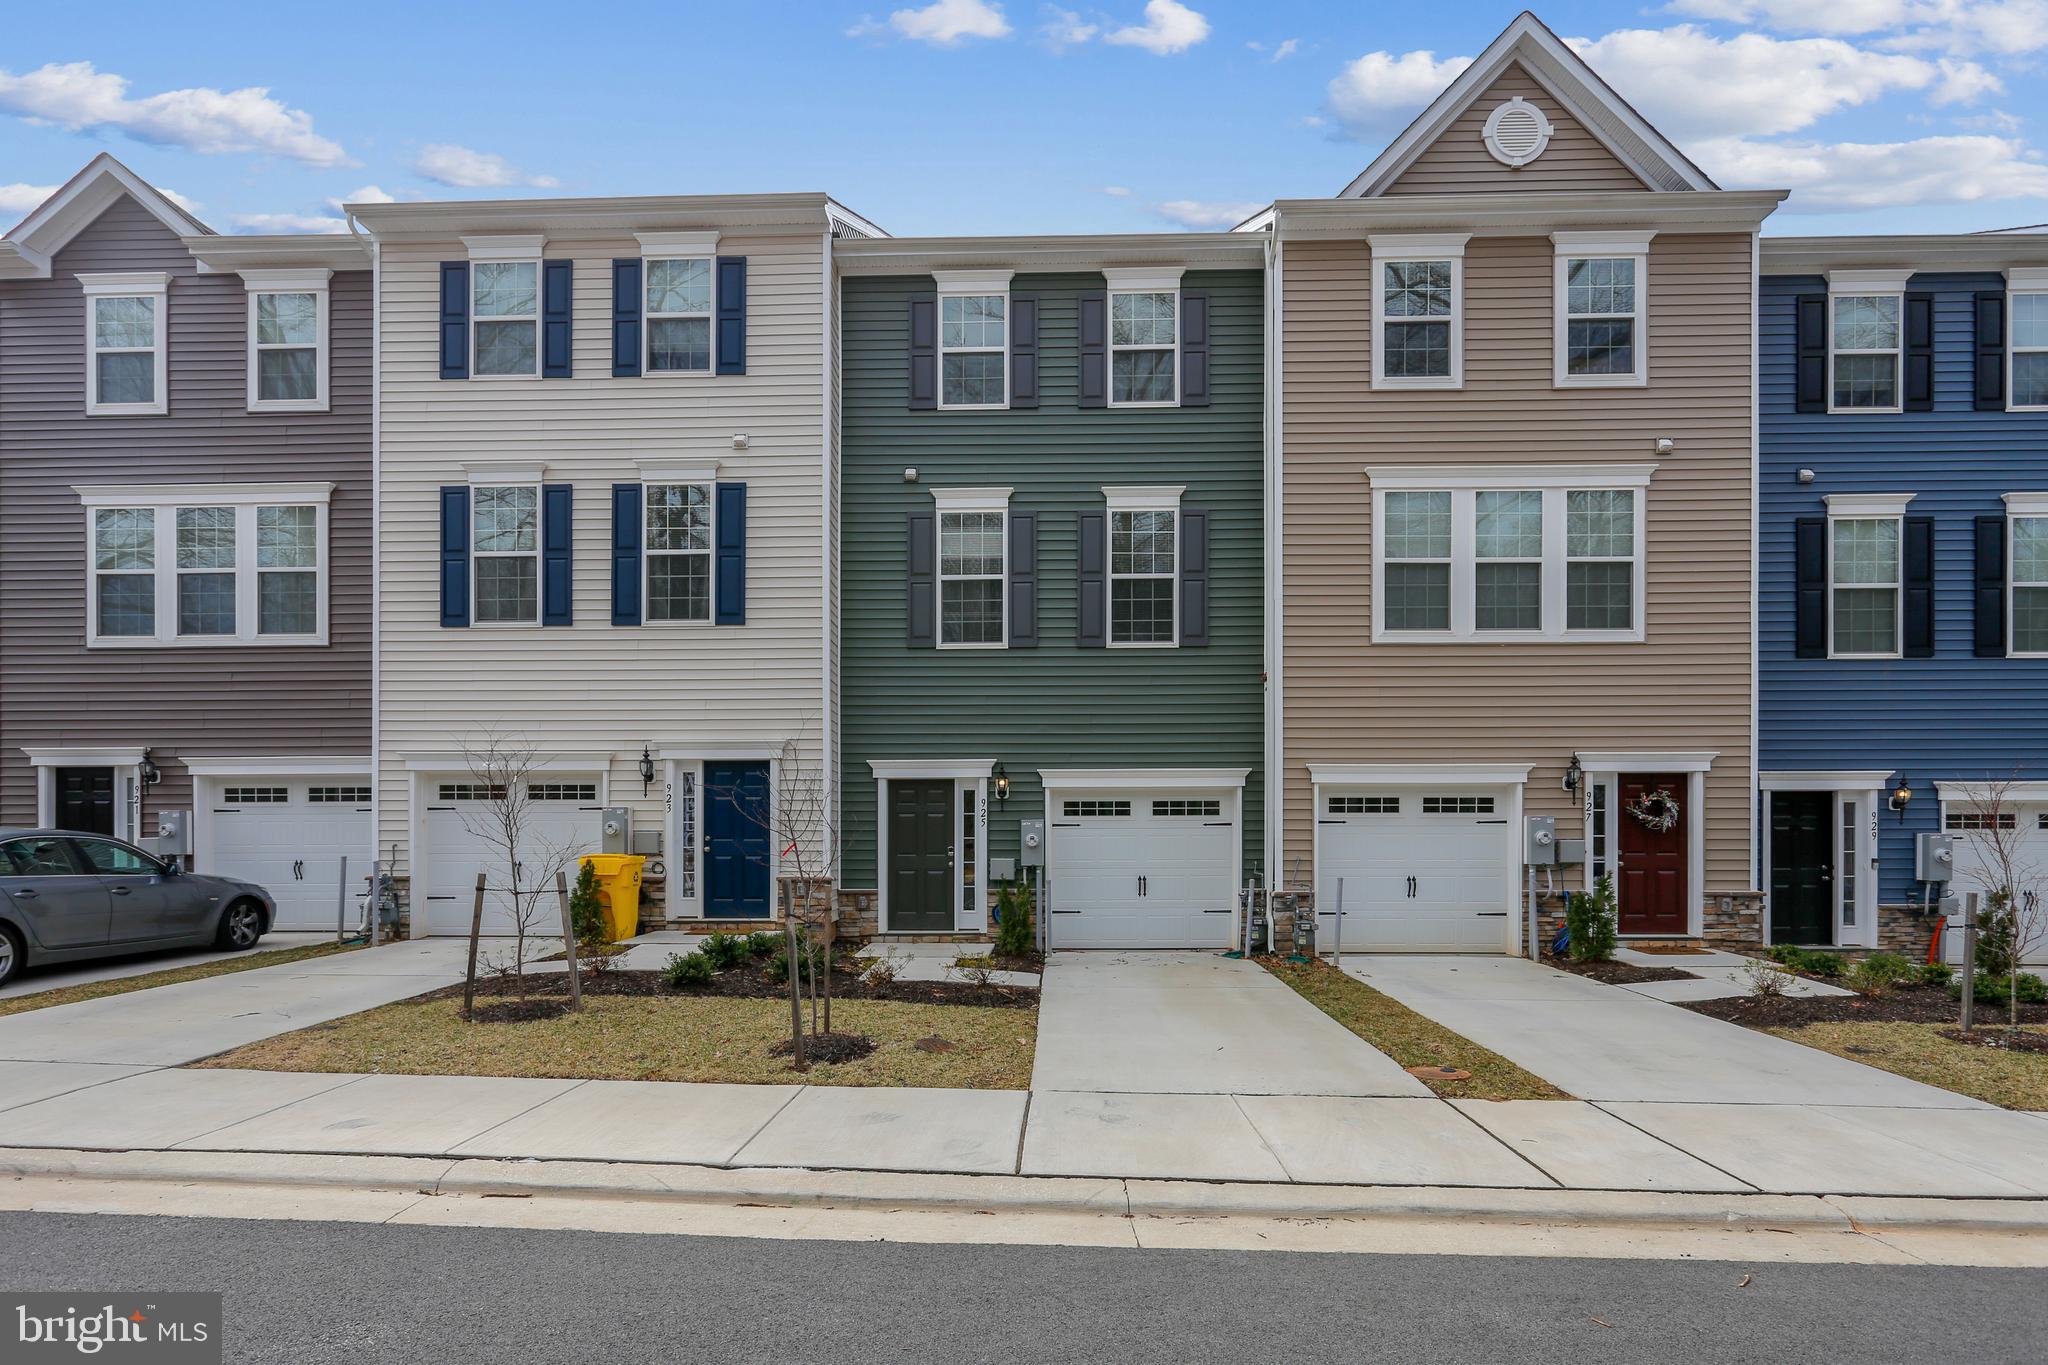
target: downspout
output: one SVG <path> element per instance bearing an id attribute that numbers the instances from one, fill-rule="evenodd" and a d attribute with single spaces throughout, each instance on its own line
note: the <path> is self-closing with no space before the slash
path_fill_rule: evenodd
<path id="1" fill-rule="evenodd" d="M 381 520 L 382 500 L 381 460 L 382 310 L 381 245 L 373 234 L 363 232 L 352 213 L 346 215 L 347 228 L 369 252 L 372 264 L 372 339 L 371 471 L 370 490 L 371 536 L 370 544 L 372 593 L 370 655 L 370 743 L 372 838 L 372 865 L 365 871 L 373 876 L 366 911 L 374 930 L 379 912 L 375 875 L 382 838 L 383 792 L 381 702 L 382 678 Z M 385 876 L 396 878 L 396 867 L 382 867 Z"/>
<path id="2" fill-rule="evenodd" d="M 1266 731 L 1264 784 L 1266 865 L 1264 882 L 1269 895 L 1281 889 L 1284 852 L 1285 747 L 1284 742 L 1284 516 L 1283 509 L 1284 395 L 1283 331 L 1284 253 L 1278 233 L 1280 219 L 1277 210 L 1265 241 L 1266 366 L 1264 468 L 1266 585 L 1265 638 L 1265 713 Z"/>
<path id="3" fill-rule="evenodd" d="M 819 832 L 826 845 L 820 850 L 828 878 L 832 878 L 835 895 L 841 873 L 840 820 L 836 759 L 837 726 L 839 701 L 836 689 L 838 612 L 835 556 L 839 479 L 838 409 L 834 398 L 836 354 L 834 342 L 837 307 L 834 273 L 832 216 L 828 207 L 822 245 L 820 321 L 821 325 L 821 626 L 820 761 L 825 828 Z"/>

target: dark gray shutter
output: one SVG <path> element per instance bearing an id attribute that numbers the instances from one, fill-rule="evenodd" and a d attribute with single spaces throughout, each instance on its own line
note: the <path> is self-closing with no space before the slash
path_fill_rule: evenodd
<path id="1" fill-rule="evenodd" d="M 1039 375 L 1038 298 L 1031 295 L 1013 295 L 1010 300 L 1009 403 L 1010 408 L 1030 409 L 1039 407 Z"/>
<path id="2" fill-rule="evenodd" d="M 2006 406 L 2006 296 L 2001 292 L 1988 291 L 1975 294 L 1974 304 L 1975 334 L 1975 370 L 1974 407 L 1981 411 L 2003 411 Z"/>
<path id="3" fill-rule="evenodd" d="M 1102 512 L 1083 512 L 1078 517 L 1077 602 L 1077 645 L 1084 647 L 1105 647 L 1107 640 L 1107 549 L 1106 514 Z"/>
<path id="4" fill-rule="evenodd" d="M 616 626 L 640 626 L 643 621 L 642 591 L 643 489 L 640 483 L 615 483 L 612 492 L 612 623 Z"/>
<path id="5" fill-rule="evenodd" d="M 746 624 L 747 484 L 721 481 L 714 485 L 715 514 L 714 624 L 721 626 Z"/>
<path id="6" fill-rule="evenodd" d="M 908 369 L 909 392 L 908 407 L 912 410 L 929 410 L 937 408 L 938 390 L 937 363 L 937 313 L 935 296 L 910 298 L 908 306 Z"/>
<path id="7" fill-rule="evenodd" d="M 1827 631 L 1828 618 L 1827 587 L 1827 521 L 1825 517 L 1805 517 L 1795 521 L 1795 658 L 1825 658 L 1828 652 Z"/>
<path id="8" fill-rule="evenodd" d="M 1182 509 L 1180 516 L 1180 645 L 1192 647 L 1208 646 L 1209 641 L 1208 546 L 1208 517 L 1206 513 Z"/>
<path id="9" fill-rule="evenodd" d="M 470 266 L 468 261 L 441 262 L 440 271 L 439 329 L 440 377 L 444 379 L 466 379 L 469 375 Z"/>
<path id="10" fill-rule="evenodd" d="M 906 516 L 906 644 L 913 648 L 934 648 L 937 642 L 936 601 L 936 517 L 933 511 L 912 511 Z"/>
<path id="11" fill-rule="evenodd" d="M 716 372 L 721 375 L 741 375 L 746 374 L 747 258 L 743 256 L 721 256 L 716 258 Z"/>
<path id="12" fill-rule="evenodd" d="M 541 622 L 542 626 L 565 626 L 573 624 L 573 486 L 569 484 L 547 484 L 542 487 L 541 543 L 542 547 Z"/>
<path id="13" fill-rule="evenodd" d="M 1007 586 L 1008 644 L 1012 647 L 1032 648 L 1038 646 L 1037 611 L 1037 538 L 1035 513 L 1012 513 L 1008 520 L 1008 575 Z"/>
<path id="14" fill-rule="evenodd" d="M 573 321 L 573 261 L 565 259 L 543 261 L 542 273 L 542 377 L 572 377 Z"/>
<path id="15" fill-rule="evenodd" d="M 1973 607 L 1974 612 L 1973 653 L 1978 658 L 2004 658 L 2007 652 L 2006 603 L 2006 519 L 2002 516 L 1980 516 L 1975 519 L 1974 538 Z"/>
<path id="16" fill-rule="evenodd" d="M 1180 404 L 1184 407 L 1207 407 L 1210 403 L 1210 299 L 1205 293 L 1183 293 L 1181 299 L 1181 383 Z"/>
<path id="17" fill-rule="evenodd" d="M 467 485 L 441 486 L 439 491 L 440 533 L 439 555 L 440 571 L 440 624 L 444 627 L 466 627 L 470 625 L 469 550 L 470 520 L 470 490 Z"/>
<path id="18" fill-rule="evenodd" d="M 1903 408 L 1907 411 L 1932 411 L 1934 407 L 1934 294 L 1921 292 L 1906 294 L 1904 298 L 1903 356 L 1904 379 Z"/>
<path id="19" fill-rule="evenodd" d="M 1796 297 L 1796 342 L 1797 352 L 1796 411 L 1800 413 L 1824 413 L 1828 410 L 1829 365 L 1827 313 L 1829 303 L 1827 294 L 1805 294 Z"/>
<path id="20" fill-rule="evenodd" d="M 642 262 L 638 257 L 613 260 L 613 295 L 612 318 L 613 354 L 612 373 L 614 377 L 634 377 L 642 374 Z"/>
<path id="21" fill-rule="evenodd" d="M 1085 408 L 1107 407 L 1108 396 L 1107 291 L 1081 294 L 1078 300 L 1079 357 L 1078 406 Z"/>
<path id="22" fill-rule="evenodd" d="M 1908 517 L 1903 520 L 1903 567 L 1904 599 L 1902 623 L 1903 656 L 1907 658 L 1931 658 L 1935 652 L 1934 579 L 1934 519 L 1930 517 Z"/>

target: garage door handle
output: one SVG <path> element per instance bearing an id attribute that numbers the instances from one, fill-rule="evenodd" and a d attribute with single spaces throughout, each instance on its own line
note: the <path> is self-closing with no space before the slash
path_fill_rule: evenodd
<path id="1" fill-rule="evenodd" d="M 1474 912 L 1477 917 L 1507 917 L 1508 912 L 1504 911 L 1498 911 L 1494 912 Z"/>

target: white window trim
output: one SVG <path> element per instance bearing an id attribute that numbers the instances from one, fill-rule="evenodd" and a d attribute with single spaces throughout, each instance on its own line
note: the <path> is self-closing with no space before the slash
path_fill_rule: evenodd
<path id="1" fill-rule="evenodd" d="M 168 335 L 168 272 L 113 272 L 109 273 L 82 273 L 75 276 L 85 295 L 85 411 L 87 415 L 163 415 L 168 412 L 167 373 Z M 95 326 L 96 298 L 148 297 L 154 300 L 153 401 L 145 403 L 103 403 L 98 401 L 96 330 Z M 141 348 L 118 348 L 111 353 L 127 354 Z"/>
<path id="2" fill-rule="evenodd" d="M 964 411 L 1007 409 L 1010 396 L 1009 353 L 1013 322 L 1010 291 L 1014 271 L 933 271 L 937 292 L 936 338 L 938 405 L 941 410 Z M 976 297 L 999 296 L 1004 300 L 1002 345 L 996 347 L 947 347 L 944 338 L 944 300 L 948 297 Z M 1000 373 L 1002 395 L 1000 400 L 992 403 L 948 403 L 945 398 L 944 363 L 948 353 L 964 354 L 1000 354 L 1003 358 Z"/>
<path id="3" fill-rule="evenodd" d="M 1828 659 L 1893 659 L 1903 657 L 1904 573 L 1905 550 L 1903 522 L 1906 507 L 1915 495 L 1865 494 L 1833 494 L 1822 498 L 1827 510 L 1827 605 Z M 1895 582 L 1893 650 L 1881 653 L 1838 653 L 1835 647 L 1835 603 L 1838 586 L 1835 580 L 1835 522 L 1844 520 L 1894 521 L 1898 523 L 1898 562 Z M 1847 585 L 1851 589 L 1883 586 L 1875 584 Z"/>
<path id="4" fill-rule="evenodd" d="M 330 292 L 332 271 L 325 269 L 297 270 L 249 270 L 241 272 L 248 298 L 247 409 L 251 412 L 327 412 L 330 407 Z M 262 349 L 257 338 L 258 299 L 264 294 L 307 293 L 315 295 L 317 315 L 315 394 L 311 399 L 262 399 L 259 395 L 259 354 Z M 297 345 L 273 349 L 305 349 Z"/>
<path id="5" fill-rule="evenodd" d="M 1180 610 L 1180 583 L 1184 565 L 1181 506 L 1185 486 L 1117 486 L 1102 489 L 1109 514 L 1105 522 L 1104 569 L 1104 644 L 1110 649 L 1177 649 L 1183 623 Z M 1115 639 L 1114 586 L 1118 578 L 1156 581 L 1167 576 L 1155 574 L 1117 574 L 1114 569 L 1114 526 L 1116 513 L 1170 511 L 1174 516 L 1174 566 L 1172 584 L 1173 638 L 1169 641 L 1138 641 L 1120 642 Z"/>
<path id="6" fill-rule="evenodd" d="M 545 236 L 534 234 L 500 236 L 466 236 L 462 238 L 471 263 L 531 263 L 535 271 L 535 312 L 530 315 L 534 330 L 534 364 L 531 373 L 503 374 L 481 374 L 477 367 L 476 331 L 479 320 L 475 299 L 478 277 L 472 265 L 469 282 L 468 319 L 469 374 L 472 380 L 523 382 L 540 379 L 543 367 L 542 317 L 545 285 L 542 261 L 545 245 Z M 520 316 L 495 315 L 487 320 L 494 322 L 513 322 L 525 320 Z"/>
<path id="7" fill-rule="evenodd" d="M 331 482 L 236 485 L 74 485 L 85 512 L 85 644 L 90 649 L 284 647 L 321 646 L 328 644 L 331 565 L 329 549 L 329 503 L 334 486 Z M 177 626 L 176 510 L 193 507 L 229 507 L 236 511 L 236 634 L 232 636 L 180 636 Z M 258 634 L 258 586 L 256 509 L 265 506 L 313 506 L 315 510 L 316 630 L 309 634 Z M 98 634 L 95 513 L 102 509 L 151 509 L 154 520 L 154 634 L 150 636 L 102 636 Z"/>
<path id="8" fill-rule="evenodd" d="M 1903 409 L 1903 346 L 1905 330 L 1904 296 L 1910 271 L 1836 270 L 1828 274 L 1827 336 L 1828 342 L 1828 413 L 1879 415 L 1902 413 Z M 1894 391 L 1899 403 L 1888 407 L 1838 407 L 1835 402 L 1835 366 L 1839 354 L 1835 338 L 1837 301 L 1845 297 L 1890 297 L 1898 299 L 1898 345 L 1888 350 L 1859 350 L 1846 353 L 1854 355 L 1892 355 L 1894 367 Z"/>
<path id="9" fill-rule="evenodd" d="M 2015 303 L 2018 297 L 2048 295 L 2048 267 L 2011 268 L 2006 271 L 2007 285 L 2006 317 L 2009 342 L 2006 348 L 2006 370 L 2005 381 L 2008 404 L 2007 410 L 2013 412 L 2048 412 L 2048 404 L 2017 404 L 2014 377 L 2017 357 L 2022 353 L 2048 355 L 2048 346 L 2021 348 L 2017 343 Z"/>
<path id="10" fill-rule="evenodd" d="M 537 470 L 531 478 L 479 478 L 475 469 L 471 473 L 471 502 L 468 510 L 469 572 L 469 619 L 471 628 L 520 630 L 538 628 L 544 613 L 545 586 L 542 559 L 545 513 L 543 484 Z M 477 546 L 475 494 L 483 488 L 495 489 L 531 488 L 534 494 L 534 548 L 530 551 L 481 551 Z M 534 562 L 536 591 L 534 614 L 532 620 L 482 620 L 478 608 L 480 581 L 476 563 L 483 558 L 499 559 L 530 558 Z"/>
<path id="11" fill-rule="evenodd" d="M 1463 260 L 1470 234 L 1407 235 L 1371 234 L 1368 238 L 1373 327 L 1370 349 L 1372 365 L 1371 384 L 1374 389 L 1458 390 L 1463 388 L 1464 335 Z M 1385 373 L 1385 327 L 1392 321 L 1416 321 L 1411 318 L 1394 319 L 1385 314 L 1386 281 L 1385 264 L 1443 261 L 1450 263 L 1451 289 L 1450 339 L 1451 373 L 1447 376 L 1389 378 Z"/>
<path id="12" fill-rule="evenodd" d="M 1595 233 L 1559 232 L 1551 234 L 1556 258 L 1554 272 L 1554 387 L 1567 388 L 1643 387 L 1648 383 L 1648 247 L 1654 232 L 1631 233 Z M 1634 368 L 1630 374 L 1572 375 L 1567 369 L 1570 314 L 1568 310 L 1568 266 L 1573 259 L 1627 259 L 1634 264 L 1635 311 L 1631 314 L 1585 315 L 1581 317 L 1632 318 Z"/>
<path id="13" fill-rule="evenodd" d="M 935 553 L 934 574 L 936 647 L 943 650 L 1006 650 L 1008 641 L 1009 567 L 1008 503 L 1013 490 L 1007 487 L 983 487 L 979 488 L 944 488 L 932 490 L 935 506 L 934 549 Z M 993 642 L 945 642 L 943 619 L 944 586 L 947 580 L 943 567 L 944 519 L 947 514 L 996 513 L 1003 517 L 1000 538 L 1002 557 L 999 600 L 1001 615 L 1000 639 Z M 987 575 L 954 576 L 956 581 L 986 581 Z"/>
<path id="14" fill-rule="evenodd" d="M 716 250 L 720 234 L 715 231 L 653 231 L 634 234 L 642 247 L 641 266 L 641 378 L 697 380 L 716 374 L 718 365 L 717 286 Z M 703 313 L 654 313 L 647 300 L 652 277 L 648 265 L 657 260 L 705 260 L 710 287 L 709 308 Z M 694 370 L 656 370 L 652 365 L 652 323 L 658 315 L 662 319 L 704 317 L 707 321 L 709 345 L 707 366 Z"/>
<path id="15" fill-rule="evenodd" d="M 1646 494 L 1656 465 L 1484 466 L 1449 469 L 1426 466 L 1383 466 L 1366 470 L 1372 489 L 1372 642 L 1378 643 L 1460 644 L 1537 643 L 1638 643 L 1646 639 Z M 1543 628 L 1538 631 L 1477 631 L 1474 625 L 1476 571 L 1474 505 L 1480 491 L 1540 491 L 1543 496 Z M 1566 630 L 1566 499 L 1569 491 L 1634 491 L 1633 626 L 1623 631 Z M 1385 580 L 1385 495 L 1389 492 L 1447 491 L 1452 495 L 1451 616 L 1448 631 L 1396 631 L 1384 626 L 1385 601 L 1379 587 Z"/>
<path id="16" fill-rule="evenodd" d="M 2016 492 L 2003 495 L 2007 518 L 2005 578 L 2005 611 L 2008 658 L 2048 658 L 2048 650 L 2021 651 L 2015 647 L 2016 634 L 2014 609 L 2016 592 L 2020 587 L 2048 587 L 2048 583 L 2018 584 L 2014 567 L 2014 557 L 2016 546 L 2014 522 L 2021 519 L 2048 519 L 2048 492 Z"/>
<path id="17" fill-rule="evenodd" d="M 694 629 L 711 626 L 716 618 L 717 495 L 715 471 L 675 471 L 671 474 L 692 473 L 689 477 L 643 477 L 641 503 L 641 613 L 642 627 Z M 707 495 L 707 545 L 704 551 L 655 551 L 650 548 L 649 521 L 652 505 L 647 489 L 664 486 L 695 486 L 705 488 Z M 706 576 L 709 587 L 705 614 L 700 618 L 653 618 L 650 593 L 652 562 L 657 554 L 667 557 L 699 555 L 706 561 Z"/>
<path id="18" fill-rule="evenodd" d="M 1180 407 L 1183 388 L 1182 344 L 1184 313 L 1181 286 L 1184 270 L 1177 267 L 1144 267 L 1140 268 L 1106 268 L 1103 272 L 1107 286 L 1104 323 L 1106 352 L 1105 396 L 1110 408 L 1159 409 Z M 1154 345 L 1117 345 L 1114 341 L 1114 301 L 1118 294 L 1149 294 L 1170 293 L 1174 296 L 1173 397 L 1169 400 L 1147 401 L 1118 401 L 1115 396 L 1115 358 L 1118 351 L 1157 351 L 1165 348 Z"/>

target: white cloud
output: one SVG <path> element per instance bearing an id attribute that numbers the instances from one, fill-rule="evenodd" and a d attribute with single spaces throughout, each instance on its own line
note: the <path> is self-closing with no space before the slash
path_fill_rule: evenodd
<path id="1" fill-rule="evenodd" d="M 2019 55 L 2048 47 L 2048 0 L 1672 0 L 1666 11 L 1697 18 L 1756 25 L 1782 32 L 1834 35 L 1882 35 L 1881 45 L 1900 50 L 1935 50 Z"/>
<path id="2" fill-rule="evenodd" d="M 1709 0 L 1672 0 L 1666 11 L 1698 18 L 1762 25 L 1782 31 L 1846 35 L 1868 33 L 1904 25 L 1913 10 L 1923 7 L 1906 0 Z"/>
<path id="3" fill-rule="evenodd" d="M 1282 61 L 1296 54 L 1299 50 L 1300 39 L 1290 38 L 1280 43 L 1274 50 L 1269 60 L 1275 63 Z"/>
<path id="4" fill-rule="evenodd" d="M 1077 12 L 1054 6 L 1046 6 L 1044 12 L 1046 17 L 1039 31 L 1040 40 L 1055 51 L 1062 51 L 1069 47 L 1085 44 L 1094 38 L 1100 30 L 1098 25 L 1084 21 Z"/>
<path id="5" fill-rule="evenodd" d="M 366 184 L 344 195 L 328 198 L 327 205 L 338 213 L 348 203 L 372 204 L 397 203 L 396 197 L 375 184 Z"/>
<path id="6" fill-rule="evenodd" d="M 439 184 L 461 188 L 506 187 L 556 188 L 560 182 L 554 177 L 528 174 L 518 169 L 501 156 L 480 152 L 455 144 L 425 144 L 411 167 L 415 172 Z"/>
<path id="7" fill-rule="evenodd" d="M 26 215 L 39 206 L 61 187 L 56 185 L 40 186 L 17 182 L 0 186 L 0 214 Z"/>
<path id="8" fill-rule="evenodd" d="M 867 17 L 848 32 L 850 36 L 872 36 L 892 30 L 901 37 L 944 47 L 956 46 L 971 38 L 998 39 L 1006 37 L 1012 32 L 1001 5 L 988 0 L 936 0 L 925 7 L 900 9 L 892 12 L 886 28 Z"/>
<path id="9" fill-rule="evenodd" d="M 1172 200 L 1153 206 L 1153 213 L 1186 228 L 1201 230 L 1219 230 L 1231 228 L 1266 206 L 1261 202 Z"/>
<path id="10" fill-rule="evenodd" d="M 238 227 L 256 234 L 305 234 L 339 233 L 347 231 L 347 221 L 338 217 L 289 213 L 260 213 L 235 216 L 234 223 Z"/>
<path id="11" fill-rule="evenodd" d="M 177 90 L 130 99 L 127 78 L 98 71 L 90 61 L 47 65 L 19 76 L 0 68 L 0 108 L 35 122 L 59 126 L 71 131 L 114 130 L 146 143 L 177 146 L 205 154 L 266 153 L 321 167 L 353 164 L 340 144 L 314 133 L 311 114 L 285 106 L 261 86 L 229 91 L 207 88 Z"/>
<path id="12" fill-rule="evenodd" d="M 1137 46 L 1159 56 L 1177 54 L 1205 40 L 1210 33 L 1210 24 L 1203 15 L 1174 0 L 1146 0 L 1145 23 L 1116 29 L 1105 34 L 1103 40 L 1111 44 Z"/>
<path id="13" fill-rule="evenodd" d="M 2048 166 L 2029 159 L 2018 140 L 1991 136 L 1938 136 L 1897 143 L 1767 143 L 1738 138 L 1714 139 L 1695 144 L 1690 150 L 1716 180 L 1727 186 L 1790 187 L 1794 192 L 1785 211 L 1831 213 L 1917 205 L 1968 203 L 2026 197 L 2048 197 Z"/>
<path id="14" fill-rule="evenodd" d="M 1121 198 L 1130 197 L 1132 192 L 1130 188 L 1118 185 L 1108 185 L 1099 187 L 1098 192 L 1107 196 Z"/>
<path id="15" fill-rule="evenodd" d="M 1327 87 L 1327 107 L 1349 136 L 1366 141 L 1384 138 L 1406 124 L 1448 84 L 1472 64 L 1470 57 L 1453 57 L 1438 61 L 1431 50 L 1417 50 L 1397 55 L 1384 51 L 1371 52 L 1351 62 Z"/>

